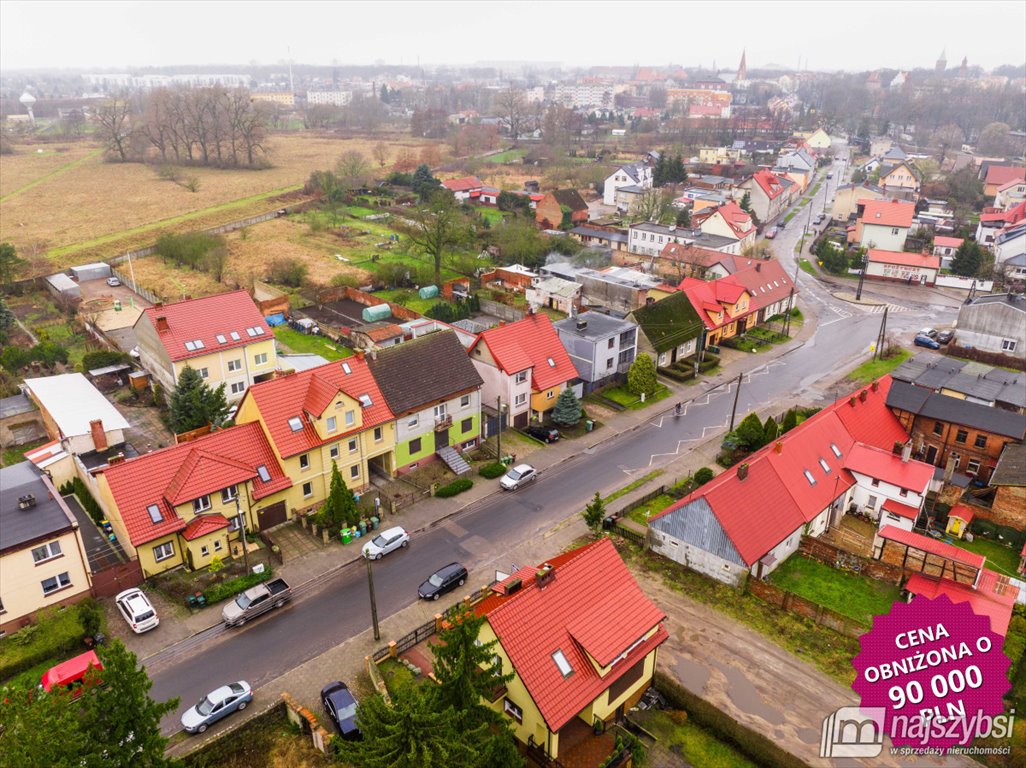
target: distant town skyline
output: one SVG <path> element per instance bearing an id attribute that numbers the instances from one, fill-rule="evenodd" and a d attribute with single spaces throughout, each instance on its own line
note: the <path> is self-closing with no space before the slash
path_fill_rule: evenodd
<path id="1" fill-rule="evenodd" d="M 68 2 L 61 0 L 1 0 L 0 5 L 0 66 L 5 72 L 22 69 L 128 70 L 146 67 L 272 65 L 289 61 L 313 65 L 472 65 L 487 62 L 558 62 L 567 67 L 677 64 L 686 67 L 734 69 L 744 49 L 750 70 L 773 65 L 822 71 L 931 68 L 943 50 L 951 68 L 964 59 L 985 69 L 1026 63 L 1026 3 L 1015 0 L 984 0 L 930 3 L 902 1 L 763 2 L 587 2 L 449 2 L 252 2 L 245 4 L 224 1 Z M 903 29 L 901 45 L 882 45 Z"/>

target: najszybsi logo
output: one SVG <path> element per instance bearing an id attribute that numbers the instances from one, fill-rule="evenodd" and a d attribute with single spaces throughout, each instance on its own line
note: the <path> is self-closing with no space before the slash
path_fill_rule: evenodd
<path id="1" fill-rule="evenodd" d="M 868 707 L 864 708 L 853 706 L 840 708 L 824 719 L 822 727 L 820 757 L 874 757 L 880 755 L 883 748 L 885 713 L 885 707 Z"/>

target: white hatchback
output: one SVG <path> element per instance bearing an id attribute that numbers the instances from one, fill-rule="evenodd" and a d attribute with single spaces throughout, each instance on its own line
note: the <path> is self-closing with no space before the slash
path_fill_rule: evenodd
<path id="1" fill-rule="evenodd" d="M 408 547 L 410 536 L 402 527 L 397 526 L 383 531 L 364 546 L 362 551 L 365 558 L 375 560 L 397 549 Z"/>
<path id="2" fill-rule="evenodd" d="M 144 593 L 139 588 L 133 588 L 122 592 L 116 595 L 115 600 L 116 606 L 131 628 L 136 633 L 142 633 L 159 626 L 159 620 L 152 605 Z"/>

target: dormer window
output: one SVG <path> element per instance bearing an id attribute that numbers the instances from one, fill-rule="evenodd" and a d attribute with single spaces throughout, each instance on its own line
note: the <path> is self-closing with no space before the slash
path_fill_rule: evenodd
<path id="1" fill-rule="evenodd" d="M 366 408 L 372 406 L 372 400 L 369 394 L 361 394 L 358 399 L 362 407 Z"/>
<path id="2" fill-rule="evenodd" d="M 295 416 L 288 419 L 288 423 L 291 431 L 296 432 L 303 430 L 303 423 L 300 417 Z"/>
<path id="3" fill-rule="evenodd" d="M 573 669 L 562 650 L 558 650 L 551 655 L 557 667 L 564 679 L 573 673 Z"/>
<path id="4" fill-rule="evenodd" d="M 162 522 L 164 518 L 160 509 L 157 504 L 152 504 L 147 507 L 147 511 L 153 524 L 158 524 Z"/>

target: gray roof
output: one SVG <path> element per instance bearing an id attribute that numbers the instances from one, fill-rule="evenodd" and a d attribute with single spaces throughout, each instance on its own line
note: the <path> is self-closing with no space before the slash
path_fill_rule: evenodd
<path id="1" fill-rule="evenodd" d="M 634 194 L 640 194 L 644 193 L 649 190 L 645 188 L 636 184 L 624 186 L 616 188 L 617 193 L 624 192 Z"/>
<path id="2" fill-rule="evenodd" d="M 1012 266 L 1026 266 L 1026 252 L 1022 252 L 1003 261 L 1003 263 Z"/>
<path id="3" fill-rule="evenodd" d="M 1026 375 L 979 363 L 962 360 L 931 352 L 921 352 L 897 368 L 892 374 L 893 379 L 914 384 L 919 387 L 934 391 L 946 388 L 981 400 L 1021 408 L 1026 407 Z"/>
<path id="4" fill-rule="evenodd" d="M 607 240 L 611 242 L 617 242 L 626 243 L 628 239 L 627 234 L 622 232 L 616 232 L 584 226 L 578 226 L 570 230 L 570 233 L 582 236 L 594 237 Z"/>
<path id="5" fill-rule="evenodd" d="M 969 306 L 987 305 L 992 304 L 1006 304 L 1022 312 L 1026 312 L 1026 298 L 1023 294 L 1004 293 L 975 297 Z"/>
<path id="6" fill-rule="evenodd" d="M 700 497 L 661 517 L 650 521 L 650 528 L 664 533 L 673 538 L 709 552 L 723 559 L 741 566 L 747 566 L 720 524 L 705 498 Z"/>
<path id="7" fill-rule="evenodd" d="M 280 368 L 286 369 L 290 368 L 294 369 L 297 373 L 327 364 L 329 361 L 325 358 L 319 355 L 311 353 L 298 353 L 296 354 L 278 354 L 277 359 Z"/>
<path id="8" fill-rule="evenodd" d="M 991 477 L 989 484 L 993 486 L 1026 486 L 1026 444 L 1020 443 L 1008 443 L 1004 447 L 995 469 Z"/>
<path id="9" fill-rule="evenodd" d="M 974 428 L 979 430 L 1020 440 L 1026 436 L 1026 416 L 1021 414 L 944 395 L 900 381 L 893 381 L 885 403 L 890 407 L 909 412 L 923 417 Z"/>
<path id="10" fill-rule="evenodd" d="M 559 321 L 553 324 L 558 333 L 572 335 L 592 340 L 602 340 L 635 328 L 637 324 L 625 319 L 619 319 L 597 312 L 588 312 Z M 579 322 L 587 323 L 583 329 L 578 327 Z"/>
<path id="11" fill-rule="evenodd" d="M 9 397 L 0 399 L 0 419 L 6 418 L 35 410 L 35 406 L 25 394 L 19 394 Z"/>
<path id="12" fill-rule="evenodd" d="M 0 553 L 68 530 L 73 527 L 72 519 L 59 502 L 50 496 L 49 490 L 40 478 L 40 471 L 30 462 L 26 461 L 7 467 L 0 468 L 0 485 L 3 489 L 0 499 Z M 19 496 L 34 495 L 35 505 L 23 510 L 19 508 Z"/>

